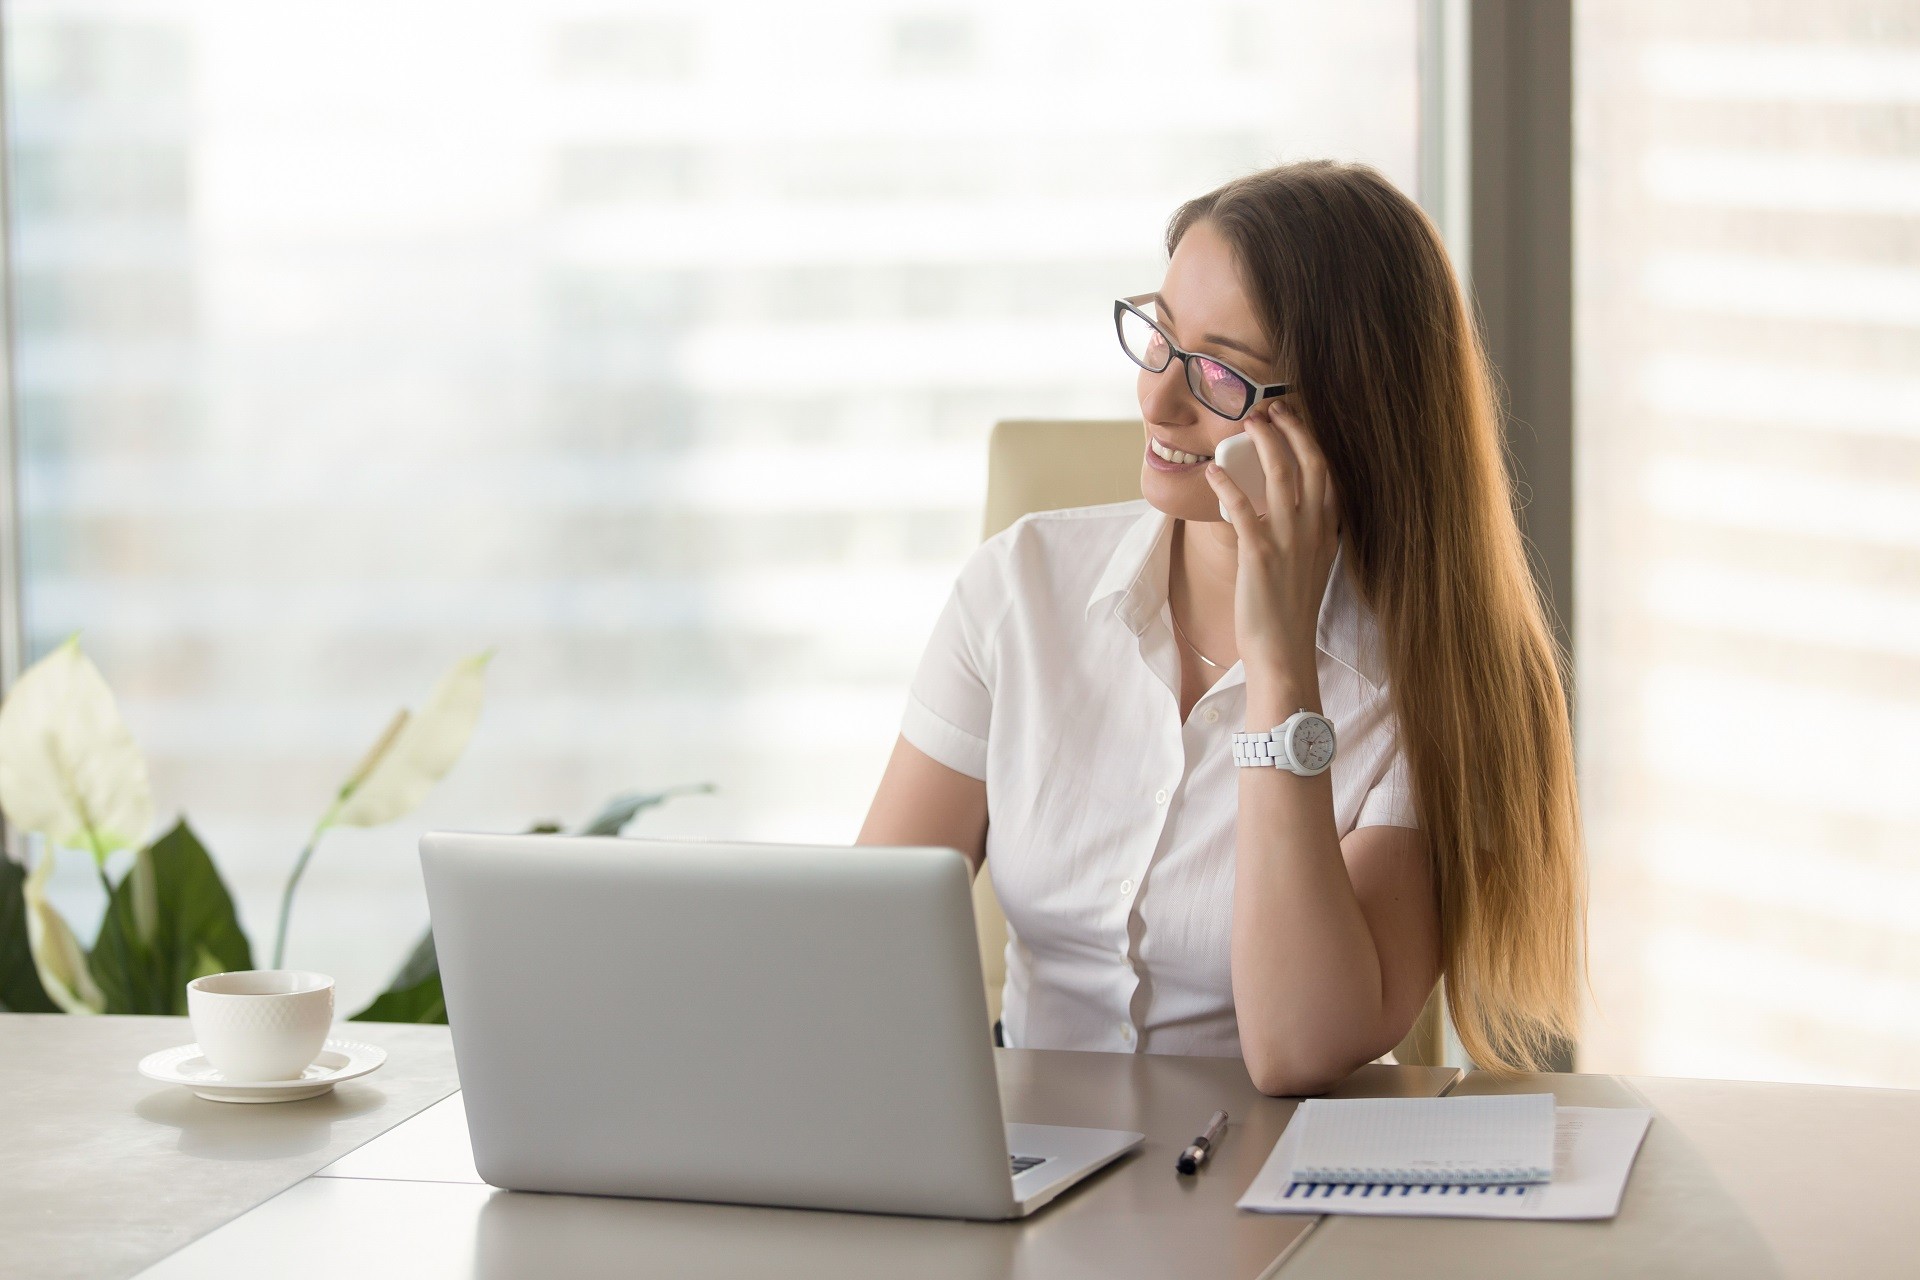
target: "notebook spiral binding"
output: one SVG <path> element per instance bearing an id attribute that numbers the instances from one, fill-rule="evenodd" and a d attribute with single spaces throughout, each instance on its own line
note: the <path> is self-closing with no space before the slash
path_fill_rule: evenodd
<path id="1" fill-rule="evenodd" d="M 1370 1182 L 1365 1183 L 1309 1182 L 1294 1181 L 1288 1184 L 1283 1199 L 1340 1198 L 1364 1198 L 1379 1194 L 1381 1198 L 1419 1196 L 1471 1195 L 1476 1196 L 1522 1196 L 1535 1184 L 1506 1183 L 1473 1185 L 1436 1183 L 1413 1185 Z"/>
<path id="2" fill-rule="evenodd" d="M 1416 1187 L 1462 1185 L 1476 1186 L 1523 1185 L 1551 1181 L 1551 1170 L 1502 1167 L 1472 1167 L 1448 1169 L 1416 1182 L 1414 1172 L 1403 1168 L 1371 1167 L 1302 1168 L 1295 1171 L 1298 1181 L 1311 1184 L 1366 1185 L 1408 1184 Z"/>

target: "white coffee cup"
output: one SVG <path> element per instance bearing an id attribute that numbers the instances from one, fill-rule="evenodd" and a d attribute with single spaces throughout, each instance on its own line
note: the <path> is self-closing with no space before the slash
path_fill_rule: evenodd
<path id="1" fill-rule="evenodd" d="M 244 1082 L 297 1079 L 320 1052 L 332 1023 L 334 1007 L 334 980 L 325 974 L 290 970 L 253 970 L 228 972 L 195 979 L 188 984 L 188 1012 L 202 1056 L 228 1081 Z"/>

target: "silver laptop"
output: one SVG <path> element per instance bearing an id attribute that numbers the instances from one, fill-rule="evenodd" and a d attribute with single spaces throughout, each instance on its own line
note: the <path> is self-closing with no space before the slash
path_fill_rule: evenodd
<path id="1" fill-rule="evenodd" d="M 1140 1133 L 1003 1123 L 974 928 L 967 862 L 957 851 L 928 848 L 812 847 L 569 837 L 427 834 L 421 841 L 422 864 L 476 1167 L 487 1182 L 504 1188 L 989 1219 L 1025 1216 L 1143 1141 Z"/>

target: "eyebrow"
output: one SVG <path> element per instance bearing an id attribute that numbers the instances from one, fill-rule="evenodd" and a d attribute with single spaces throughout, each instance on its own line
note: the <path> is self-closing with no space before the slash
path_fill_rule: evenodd
<path id="1" fill-rule="evenodd" d="M 1239 341 L 1216 334 L 1203 334 L 1200 341 L 1241 352 L 1264 364 L 1272 364 L 1272 359 L 1265 353 L 1254 349 Z M 1170 321 L 1175 320 L 1161 293 L 1155 292 L 1147 296 L 1166 317 Z"/>

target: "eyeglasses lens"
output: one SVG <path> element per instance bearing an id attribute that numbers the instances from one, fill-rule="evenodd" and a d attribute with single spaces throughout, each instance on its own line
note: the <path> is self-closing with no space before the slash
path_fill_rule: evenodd
<path id="1" fill-rule="evenodd" d="M 1129 356 L 1149 371 L 1158 372 L 1165 369 L 1171 357 L 1169 346 L 1157 329 L 1140 316 L 1130 311 L 1124 311 L 1121 316 L 1120 327 L 1121 340 Z"/>
<path id="2" fill-rule="evenodd" d="M 1251 389 L 1241 376 L 1213 361 L 1200 356 L 1188 360 L 1188 378 L 1190 387 L 1199 398 L 1211 408 L 1229 418 L 1237 418 L 1247 410 Z"/>

